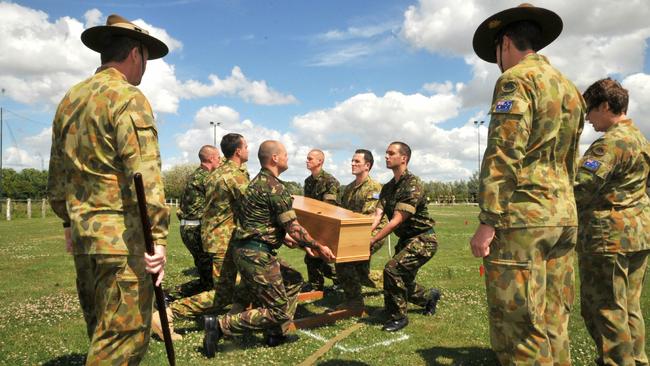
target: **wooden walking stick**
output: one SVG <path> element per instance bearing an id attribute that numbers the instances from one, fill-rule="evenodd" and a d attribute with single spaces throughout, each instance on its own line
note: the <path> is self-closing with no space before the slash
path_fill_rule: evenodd
<path id="1" fill-rule="evenodd" d="M 155 285 L 157 280 L 158 274 L 151 274 L 154 287 L 155 296 L 157 307 L 161 322 L 165 347 L 169 364 L 175 366 L 175 355 L 165 305 L 164 294 L 161 287 Z M 142 176 L 139 172 L 134 175 L 134 180 L 140 216 L 143 229 L 147 254 L 154 255 L 154 245 L 151 230 L 151 226 L 147 211 L 147 205 Z"/>

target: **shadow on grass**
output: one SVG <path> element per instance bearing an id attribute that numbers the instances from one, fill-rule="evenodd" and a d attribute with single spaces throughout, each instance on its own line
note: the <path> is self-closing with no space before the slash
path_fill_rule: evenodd
<path id="1" fill-rule="evenodd" d="M 42 364 L 44 366 L 66 366 L 71 365 L 69 366 L 79 365 L 84 366 L 86 359 L 86 354 L 73 353 L 75 354 L 65 355 L 57 357 Z"/>
<path id="2" fill-rule="evenodd" d="M 493 351 L 489 348 L 469 347 L 460 347 L 456 348 L 444 347 L 433 347 L 431 348 L 417 351 L 423 358 L 427 365 L 469 365 L 486 366 L 493 365 L 498 366 L 499 363 Z"/>
<path id="3" fill-rule="evenodd" d="M 316 365 L 321 366 L 337 366 L 341 365 L 350 366 L 366 366 L 369 364 L 360 361 L 350 360 L 340 360 L 332 359 L 334 360 L 329 360 L 321 362 L 317 362 Z"/>

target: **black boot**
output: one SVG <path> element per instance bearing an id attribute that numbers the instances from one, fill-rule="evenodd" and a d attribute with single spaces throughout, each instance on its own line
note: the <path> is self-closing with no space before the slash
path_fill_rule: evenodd
<path id="1" fill-rule="evenodd" d="M 437 304 L 441 296 L 440 291 L 437 289 L 432 289 L 431 291 L 430 300 L 426 303 L 423 311 L 423 315 L 427 316 L 431 316 L 435 314 L 436 312 Z"/>
<path id="2" fill-rule="evenodd" d="M 265 344 L 269 347 L 276 347 L 286 342 L 288 337 L 287 336 L 282 334 L 278 335 L 267 334 L 265 337 Z"/>
<path id="3" fill-rule="evenodd" d="M 400 330 L 408 325 L 409 322 L 407 317 L 402 317 L 404 318 L 396 319 L 392 319 L 386 322 L 383 327 L 382 330 L 390 332 L 394 332 Z"/>
<path id="4" fill-rule="evenodd" d="M 215 316 L 204 316 L 204 323 L 205 333 L 203 341 L 203 347 L 207 358 L 211 358 L 215 357 L 217 344 L 222 337 L 223 333 Z"/>

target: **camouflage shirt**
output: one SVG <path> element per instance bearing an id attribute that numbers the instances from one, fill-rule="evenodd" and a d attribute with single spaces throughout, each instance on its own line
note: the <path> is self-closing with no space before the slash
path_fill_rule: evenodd
<path id="1" fill-rule="evenodd" d="M 272 249 L 278 249 L 283 244 L 286 233 L 285 225 L 298 217 L 292 208 L 292 198 L 284 183 L 272 174 L 269 170 L 262 168 L 258 175 L 250 183 L 243 198 L 239 217 L 240 221 L 234 236 L 234 240 L 253 240 L 267 244 Z"/>
<path id="2" fill-rule="evenodd" d="M 580 217 L 578 251 L 583 252 L 630 252 L 650 249 L 650 200 L 646 193 L 647 180 L 650 173 L 650 145 L 640 130 L 629 120 L 624 120 L 611 126 L 605 133 L 589 147 L 580 163 L 574 189 Z"/>
<path id="3" fill-rule="evenodd" d="M 381 184 L 375 181 L 372 178 L 368 177 L 360 184 L 355 187 L 355 180 L 346 186 L 343 192 L 341 200 L 341 207 L 342 207 L 355 212 L 367 215 L 373 215 L 377 205 L 381 188 Z"/>
<path id="4" fill-rule="evenodd" d="M 305 179 L 304 192 L 304 196 L 310 198 L 336 205 L 337 196 L 340 184 L 335 177 L 321 169 L 315 178 L 311 175 Z"/>
<path id="5" fill-rule="evenodd" d="M 139 89 L 129 84 L 125 76 L 113 68 L 106 68 L 71 88 L 60 103 L 53 121 L 52 140 L 48 187 L 50 202 L 55 213 L 66 222 L 71 223 L 75 254 L 94 254 L 143 255 L 145 250 L 133 179 L 135 172 L 142 172 L 154 243 L 165 246 L 168 232 L 169 209 L 166 205 L 160 171 L 161 165 L 157 132 L 150 105 Z"/>
<path id="6" fill-rule="evenodd" d="M 409 213 L 410 217 L 399 225 L 393 232 L 402 239 L 410 238 L 426 232 L 433 229 L 435 223 L 433 219 L 429 217 L 427 205 L 427 200 L 424 194 L 424 186 L 419 178 L 406 170 L 397 182 L 394 177 L 382 187 L 377 208 L 382 209 L 388 220 L 392 220 L 395 211 L 401 211 Z"/>
<path id="7" fill-rule="evenodd" d="M 201 223 L 201 233 L 204 249 L 209 253 L 217 253 L 222 250 L 225 253 L 236 226 L 234 213 L 238 210 L 238 206 L 246 189 L 250 181 L 249 174 L 244 164 L 239 166 L 231 160 L 225 160 L 222 164 L 210 173 L 206 181 L 207 190 L 206 195 L 206 206 Z"/>
<path id="8" fill-rule="evenodd" d="M 203 214 L 206 203 L 206 179 L 211 172 L 199 166 L 188 178 L 186 185 L 182 193 L 180 201 L 180 206 L 176 216 L 180 219 L 193 220 L 200 220 Z"/>
<path id="9" fill-rule="evenodd" d="M 584 124 L 585 105 L 581 95 L 574 85 L 548 63 L 545 57 L 534 53 L 526 56 L 516 65 L 504 72 L 496 83 L 493 98 L 487 145 L 480 173 L 479 204 L 481 211 L 479 218 L 481 222 L 497 228 L 509 228 L 555 226 L 577 226 L 577 215 L 572 186 L 576 173 L 579 138 Z"/>

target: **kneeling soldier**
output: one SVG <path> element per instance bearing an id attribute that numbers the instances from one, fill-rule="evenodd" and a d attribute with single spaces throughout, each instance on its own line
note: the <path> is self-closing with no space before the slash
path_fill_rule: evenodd
<path id="1" fill-rule="evenodd" d="M 203 344 L 207 357 L 214 357 L 217 343 L 224 335 L 240 334 L 249 331 L 264 331 L 266 335 L 266 344 L 272 347 L 281 344 L 285 338 L 286 327 L 292 320 L 297 307 L 297 297 L 302 284 L 302 276 L 277 256 L 275 251 L 284 243 L 290 246 L 298 245 L 306 250 L 312 257 L 316 253 L 326 260 L 331 260 L 335 257 L 329 248 L 315 241 L 299 223 L 293 210 L 291 196 L 278 176 L 288 168 L 288 159 L 286 149 L 279 141 L 265 141 L 260 146 L 258 155 L 262 168 L 260 172 L 250 183 L 243 198 L 239 223 L 234 235 L 232 245 L 234 260 L 243 282 L 249 292 L 255 296 L 254 302 L 258 307 L 236 314 L 229 314 L 217 319 L 213 316 L 205 316 L 205 335 Z"/>
<path id="2" fill-rule="evenodd" d="M 400 238 L 396 246 L 393 258 L 387 262 L 384 271 L 384 297 L 385 309 L 390 318 L 382 329 L 386 331 L 397 331 L 409 324 L 406 314 L 408 302 L 424 307 L 424 315 L 434 315 L 441 294 L 436 288 L 429 291 L 414 281 L 419 269 L 431 259 L 437 250 L 438 244 L 434 229 L 434 220 L 429 217 L 424 189 L 420 179 L 408 171 L 407 167 L 411 154 L 411 148 L 403 142 L 392 142 L 386 150 L 386 167 L 393 170 L 394 178 L 384 185 L 381 191 L 373 225 L 373 230 L 377 227 L 384 213 L 389 221 L 371 240 L 371 248 L 379 241 L 394 232 Z"/>

